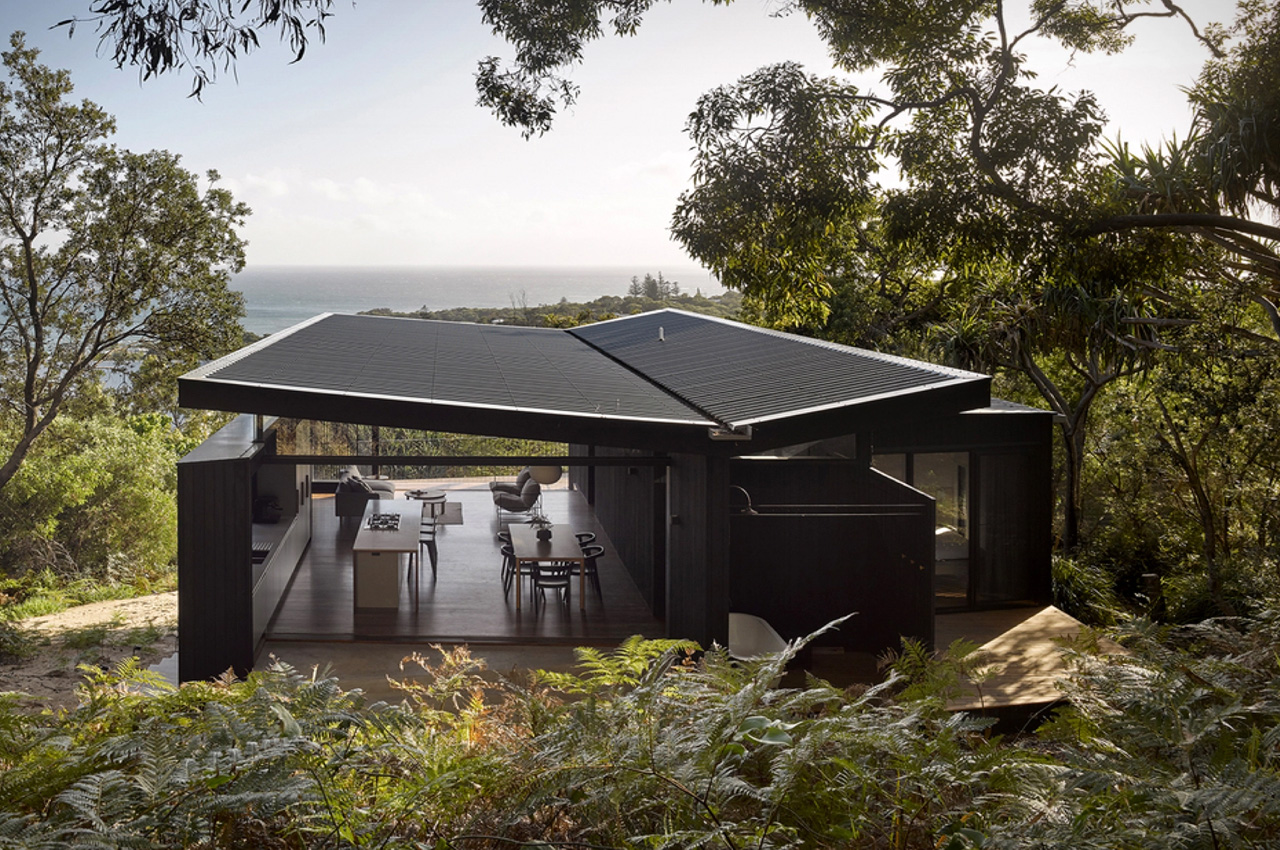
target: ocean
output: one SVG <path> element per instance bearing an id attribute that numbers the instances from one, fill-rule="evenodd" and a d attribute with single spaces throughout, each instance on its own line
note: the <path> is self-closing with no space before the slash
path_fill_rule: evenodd
<path id="1" fill-rule="evenodd" d="M 632 278 L 661 272 L 665 279 L 679 283 L 682 292 L 716 295 L 725 292 L 712 275 L 700 268 L 570 267 L 370 267 L 251 266 L 233 278 L 232 287 L 244 293 L 246 305 L 245 329 L 258 335 L 277 332 L 323 312 L 354 313 L 383 307 L 396 311 L 437 310 L 460 307 L 506 307 L 516 303 L 532 306 L 557 303 L 563 298 L 573 302 L 587 302 L 605 295 L 626 295 Z"/>

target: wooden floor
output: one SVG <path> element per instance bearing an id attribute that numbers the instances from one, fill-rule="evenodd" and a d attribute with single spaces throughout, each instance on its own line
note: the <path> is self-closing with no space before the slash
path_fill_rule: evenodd
<path id="1" fill-rule="evenodd" d="M 535 607 L 526 593 L 523 610 L 516 612 L 513 595 L 504 594 L 500 579 L 500 557 L 496 533 L 518 517 L 495 515 L 488 488 L 471 482 L 449 490 L 448 500 L 462 505 L 462 524 L 438 527 L 439 565 L 434 580 L 429 568 L 423 569 L 417 610 L 406 592 L 397 611 L 354 610 L 351 547 L 359 522 L 334 518 L 331 499 L 317 497 L 313 503 L 313 541 L 270 627 L 266 639 L 274 646 L 305 641 L 425 644 L 613 646 L 635 633 L 653 638 L 665 636 L 664 624 L 652 616 L 582 495 L 561 488 L 544 492 L 544 510 L 554 522 L 572 524 L 578 531 L 594 531 L 607 551 L 599 562 L 603 602 L 588 589 L 585 612 L 579 609 L 576 584 L 570 605 L 552 597 L 545 606 Z M 959 637 L 977 644 L 993 675 L 949 704 L 952 709 L 977 711 L 1049 704 L 1060 698 L 1054 682 L 1066 673 L 1059 640 L 1080 634 L 1081 624 L 1051 605 L 1011 610 L 938 614 L 935 620 L 935 645 L 943 650 Z M 876 681 L 882 674 L 871 655 L 827 655 L 815 650 L 810 664 L 813 673 L 838 684 Z"/>
<path id="2" fill-rule="evenodd" d="M 585 611 L 580 610 L 576 581 L 569 605 L 549 595 L 547 604 L 535 607 L 525 588 L 522 610 L 516 611 L 514 593 L 505 595 L 500 579 L 501 558 L 496 533 L 518 517 L 496 514 L 486 485 L 479 489 L 449 489 L 448 500 L 462 505 L 462 525 L 439 525 L 437 535 L 439 562 L 434 579 L 428 563 L 422 571 L 416 610 L 410 592 L 403 592 L 399 610 L 354 609 L 351 545 L 358 529 L 358 520 L 335 518 L 331 499 L 319 495 L 313 502 L 311 544 L 266 634 L 271 642 L 295 640 L 496 643 L 614 645 L 632 635 L 664 637 L 664 624 L 652 616 L 582 495 L 565 489 L 544 491 L 544 512 L 556 523 L 571 523 L 578 531 L 594 531 L 606 551 L 598 563 L 603 602 L 588 588 Z"/>

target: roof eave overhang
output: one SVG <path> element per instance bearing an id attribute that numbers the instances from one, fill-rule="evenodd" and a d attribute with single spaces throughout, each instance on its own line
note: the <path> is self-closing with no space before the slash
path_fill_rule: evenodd
<path id="1" fill-rule="evenodd" d="M 709 422 L 681 422 L 636 419 L 598 414 L 574 414 L 563 412 L 435 402 L 426 400 L 317 391 L 266 385 L 223 382 L 188 375 L 179 379 L 179 405 L 191 408 L 447 432 L 641 449 L 653 451 L 705 452 Z"/>
<path id="2" fill-rule="evenodd" d="M 713 454 L 732 455 L 751 454 L 890 426 L 896 422 L 910 422 L 949 416 L 989 405 L 991 380 L 987 375 L 953 380 L 841 405 L 833 405 L 794 414 L 746 423 L 732 423 L 737 427 L 751 426 L 751 440 L 717 443 L 708 452 Z"/>

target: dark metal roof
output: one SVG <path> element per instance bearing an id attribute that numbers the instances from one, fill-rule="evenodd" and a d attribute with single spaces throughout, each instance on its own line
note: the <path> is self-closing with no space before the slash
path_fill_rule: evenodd
<path id="1" fill-rule="evenodd" d="M 738 454 L 879 427 L 890 421 L 944 416 L 990 404 L 988 377 L 667 309 L 565 331 L 383 317 L 324 314 L 184 375 L 179 382 L 179 402 L 188 407 L 657 450 Z"/>
<path id="2" fill-rule="evenodd" d="M 945 386 L 987 380 L 985 376 L 675 310 L 665 310 L 574 328 L 570 332 L 728 426 L 738 427 Z"/>
<path id="3" fill-rule="evenodd" d="M 228 385 L 260 386 L 363 397 L 400 398 L 436 404 L 597 417 L 614 417 L 705 426 L 715 424 L 622 366 L 600 356 L 577 338 L 558 330 L 349 315 L 328 314 L 269 338 L 183 377 Z"/>

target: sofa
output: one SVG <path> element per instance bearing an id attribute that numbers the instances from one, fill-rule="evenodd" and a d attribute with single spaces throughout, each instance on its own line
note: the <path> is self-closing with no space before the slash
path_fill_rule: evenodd
<path id="1" fill-rule="evenodd" d="M 336 516 L 340 518 L 353 517 L 362 517 L 368 501 L 372 499 L 393 499 L 397 496 L 394 483 L 384 480 L 363 478 L 358 468 L 342 469 L 338 474 L 338 481 L 334 499 Z"/>

